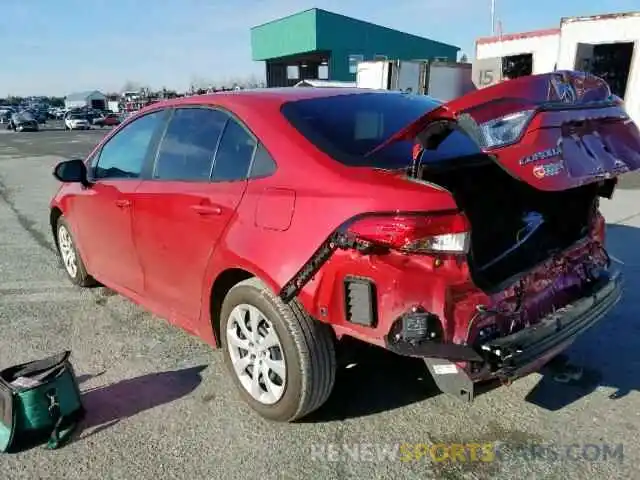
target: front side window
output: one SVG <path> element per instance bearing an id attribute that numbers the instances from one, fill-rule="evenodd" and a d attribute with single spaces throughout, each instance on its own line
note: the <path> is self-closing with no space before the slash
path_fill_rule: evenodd
<path id="1" fill-rule="evenodd" d="M 202 108 L 183 108 L 175 111 L 160 145 L 154 168 L 153 178 L 161 180 L 174 181 L 209 181 L 215 152 L 218 142 L 229 116 L 222 111 Z"/>
<path id="2" fill-rule="evenodd" d="M 230 119 L 226 126 L 216 153 L 212 179 L 215 181 L 229 181 L 246 179 L 256 145 L 256 141 L 237 121 Z"/>
<path id="3" fill-rule="evenodd" d="M 102 148 L 94 174 L 95 179 L 111 179 L 138 178 L 141 173 L 150 143 L 156 130 L 164 117 L 164 111 L 156 111 L 133 121 L 113 136 Z"/>

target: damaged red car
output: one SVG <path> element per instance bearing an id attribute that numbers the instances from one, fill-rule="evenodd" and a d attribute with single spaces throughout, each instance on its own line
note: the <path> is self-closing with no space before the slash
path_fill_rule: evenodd
<path id="1" fill-rule="evenodd" d="M 605 223 L 599 211 L 599 198 L 611 198 L 619 175 L 640 168 L 640 133 L 606 83 L 597 77 L 577 72 L 556 72 L 511 80 L 442 104 L 427 96 L 353 89 L 268 89 L 197 96 L 154 104 L 128 119 L 107 136 L 87 158 L 59 163 L 53 174 L 63 183 L 51 203 L 50 220 L 55 242 L 68 275 L 77 285 L 103 284 L 223 350 L 224 360 L 244 400 L 265 418 L 281 421 L 297 420 L 321 406 L 332 392 L 336 370 L 335 344 L 342 336 L 352 337 L 423 361 L 442 391 L 470 401 L 483 381 L 499 379 L 506 383 L 540 368 L 606 314 L 621 298 L 622 280 L 605 250 Z"/>

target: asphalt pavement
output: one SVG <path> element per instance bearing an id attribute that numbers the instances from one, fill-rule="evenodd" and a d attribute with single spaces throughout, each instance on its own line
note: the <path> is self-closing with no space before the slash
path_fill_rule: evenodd
<path id="1" fill-rule="evenodd" d="M 50 173 L 59 160 L 85 155 L 99 140 L 105 131 L 66 132 L 51 122 L 45 130 L 35 133 L 0 132 L 0 366 L 7 366 L 71 349 L 88 413 L 76 439 L 58 452 L 38 447 L 23 453 L 0 456 L 2 479 L 159 479 L 406 478 L 564 478 L 634 478 L 640 455 L 635 439 L 640 427 L 640 321 L 638 317 L 640 274 L 640 193 L 636 177 L 626 180 L 612 201 L 602 201 L 608 222 L 610 252 L 627 276 L 627 295 L 611 315 L 579 339 L 569 351 L 571 362 L 584 367 L 584 377 L 569 384 L 558 383 L 549 372 L 538 373 L 480 396 L 470 406 L 438 394 L 421 363 L 372 348 L 354 347 L 355 366 L 341 368 L 333 396 L 320 411 L 299 424 L 276 424 L 261 420 L 241 401 L 224 369 L 221 352 L 146 312 L 129 301 L 102 288 L 83 290 L 71 286 L 56 261 L 48 220 L 48 201 L 58 185 Z M 426 444 L 496 444 L 502 453 L 494 462 L 487 456 L 443 459 L 444 446 L 415 460 Z M 397 444 L 404 444 L 414 459 L 391 458 Z"/>

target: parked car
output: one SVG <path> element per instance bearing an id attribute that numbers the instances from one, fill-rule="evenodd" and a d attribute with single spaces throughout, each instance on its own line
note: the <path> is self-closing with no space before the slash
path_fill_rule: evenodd
<path id="1" fill-rule="evenodd" d="M 86 110 L 82 108 L 72 108 L 65 110 L 63 116 L 63 120 L 65 120 L 71 115 L 84 115 L 86 114 Z"/>
<path id="2" fill-rule="evenodd" d="M 26 111 L 21 111 L 23 112 L 13 113 L 9 122 L 7 125 L 7 129 L 12 130 L 16 132 L 31 131 L 38 131 L 39 127 L 38 123 L 36 119 L 30 112 Z"/>
<path id="3" fill-rule="evenodd" d="M 583 73 L 557 72 L 510 80 L 443 104 L 427 96 L 344 88 L 296 88 L 225 93 L 171 100 L 145 108 L 114 129 L 87 158 L 61 162 L 53 174 L 62 184 L 50 204 L 50 223 L 59 254 L 70 280 L 81 287 L 99 282 L 222 349 L 226 365 L 244 400 L 263 417 L 284 422 L 300 418 L 321 406 L 332 392 L 336 371 L 335 343 L 346 335 L 423 361 L 441 390 L 460 399 L 473 400 L 478 384 L 497 379 L 507 383 L 542 367 L 619 302 L 622 282 L 604 247 L 605 225 L 598 208 L 600 197 L 611 198 L 619 175 L 640 168 L 640 132 L 603 80 Z"/>
<path id="4" fill-rule="evenodd" d="M 26 111 L 30 113 L 37 122 L 39 124 L 46 124 L 47 118 L 47 113 L 44 111 L 36 109 L 30 108 L 26 110 Z"/>
<path id="5" fill-rule="evenodd" d="M 93 120 L 93 125 L 98 126 L 102 128 L 106 126 L 115 126 L 121 123 L 119 115 L 112 113 L 107 114 L 101 117 L 98 117 Z"/>
<path id="6" fill-rule="evenodd" d="M 85 115 L 77 114 L 71 114 L 66 117 L 64 121 L 65 126 L 65 130 L 86 130 L 91 128 L 91 124 Z"/>
<path id="7" fill-rule="evenodd" d="M 0 112 L 0 124 L 7 124 L 11 121 L 11 117 L 14 112 L 13 110 L 5 109 L 1 109 Z"/>

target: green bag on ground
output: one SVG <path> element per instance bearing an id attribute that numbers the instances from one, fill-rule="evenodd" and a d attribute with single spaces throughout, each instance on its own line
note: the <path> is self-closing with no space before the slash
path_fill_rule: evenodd
<path id="1" fill-rule="evenodd" d="M 15 452 L 45 442 L 48 449 L 56 449 L 69 439 L 84 414 L 80 391 L 73 367 L 69 361 L 71 352 L 67 351 L 45 359 L 14 366 L 0 371 L 0 452 Z"/>

